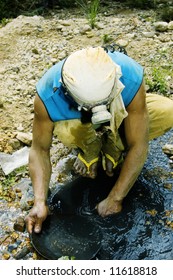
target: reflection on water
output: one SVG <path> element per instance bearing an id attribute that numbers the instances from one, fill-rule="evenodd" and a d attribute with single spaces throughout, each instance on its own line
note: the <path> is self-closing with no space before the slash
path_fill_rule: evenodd
<path id="1" fill-rule="evenodd" d="M 116 179 L 116 174 L 114 178 L 108 178 L 100 169 L 99 176 L 94 180 L 87 178 L 78 178 L 64 186 L 58 186 L 55 192 L 51 195 L 50 202 L 55 211 L 60 211 L 63 213 L 75 213 L 79 215 L 85 215 L 91 219 L 101 230 L 103 235 L 102 242 L 102 247 L 96 256 L 99 259 L 139 260 L 143 259 L 147 260 L 164 259 L 173 259 L 173 228 L 169 226 L 173 220 L 173 205 L 172 200 L 173 184 L 172 171 L 169 166 L 167 157 L 162 152 L 161 146 L 163 142 L 171 137 L 168 133 L 167 135 L 152 142 L 150 146 L 150 151 L 148 159 L 138 180 L 126 198 L 124 199 L 122 212 L 116 215 L 102 219 L 96 212 L 95 205 L 101 200 L 106 197 L 113 185 Z M 165 188 L 165 182 L 169 182 L 169 189 Z M 58 202 L 61 207 L 56 208 Z"/>

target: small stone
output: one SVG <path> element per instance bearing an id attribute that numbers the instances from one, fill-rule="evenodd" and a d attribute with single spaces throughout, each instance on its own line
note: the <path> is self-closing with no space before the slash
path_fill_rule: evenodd
<path id="1" fill-rule="evenodd" d="M 17 136 L 15 137 L 23 143 L 29 146 L 31 145 L 32 139 L 32 133 L 18 132 Z"/>
<path id="2" fill-rule="evenodd" d="M 15 244 L 11 244 L 8 246 L 8 250 L 11 254 L 13 251 L 13 250 L 17 249 L 18 245 L 19 244 L 13 243 Z"/>
<path id="3" fill-rule="evenodd" d="M 169 160 L 170 167 L 173 168 L 173 160 Z"/>
<path id="4" fill-rule="evenodd" d="M 149 38 L 153 38 L 155 36 L 155 32 L 153 31 L 149 32 L 143 32 L 144 37 Z"/>
<path id="5" fill-rule="evenodd" d="M 23 218 L 22 217 L 18 217 L 14 224 L 14 227 L 13 225 L 14 230 L 21 232 L 24 232 L 25 230 L 25 222 Z"/>
<path id="6" fill-rule="evenodd" d="M 169 155 L 173 155 L 173 144 L 167 144 L 163 146 L 162 149 L 164 153 Z"/>
<path id="7" fill-rule="evenodd" d="M 169 183 L 165 183 L 164 186 L 164 188 L 169 189 L 167 190 L 172 190 L 173 184 Z"/>
<path id="8" fill-rule="evenodd" d="M 88 25 L 83 25 L 85 26 L 81 27 L 80 32 L 80 34 L 85 34 L 90 31 L 92 30 L 90 26 Z"/>
<path id="9" fill-rule="evenodd" d="M 30 249 L 27 245 L 26 247 L 22 248 L 22 250 L 15 255 L 14 258 L 17 260 L 23 259 L 29 252 L 30 254 Z"/>
<path id="10" fill-rule="evenodd" d="M 10 139 L 8 142 L 9 145 L 12 146 L 13 149 L 16 150 L 20 148 L 21 146 L 21 144 L 19 140 L 17 139 Z"/>
<path id="11" fill-rule="evenodd" d="M 10 254 L 6 253 L 5 254 L 4 253 L 2 257 L 4 260 L 8 260 L 10 258 Z"/>
<path id="12" fill-rule="evenodd" d="M 150 210 L 147 210 L 146 213 L 152 215 L 150 216 L 155 216 L 157 213 L 158 212 L 154 209 Z"/>
<path id="13" fill-rule="evenodd" d="M 15 232 L 12 232 L 11 237 L 13 240 L 17 240 L 19 238 L 19 234 Z"/>
<path id="14" fill-rule="evenodd" d="M 128 41 L 123 39 L 119 39 L 117 42 L 117 44 L 123 47 L 126 47 L 128 45 Z"/>

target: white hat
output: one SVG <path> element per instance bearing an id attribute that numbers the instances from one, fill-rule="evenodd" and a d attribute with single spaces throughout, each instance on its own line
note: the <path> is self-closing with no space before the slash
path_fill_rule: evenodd
<path id="1" fill-rule="evenodd" d="M 121 77 L 121 70 L 119 66 L 113 62 L 113 61 L 102 47 L 92 48 L 94 47 L 90 47 L 85 49 L 80 50 L 73 53 L 67 58 L 63 66 L 62 73 L 62 80 L 66 87 L 68 92 L 81 108 L 87 109 L 91 109 L 93 114 L 92 121 L 94 124 L 109 121 L 111 118 L 111 114 L 107 110 L 107 105 L 111 103 L 117 93 L 120 93 L 117 90 L 120 84 L 119 78 Z M 123 88 L 121 83 L 121 90 Z"/>

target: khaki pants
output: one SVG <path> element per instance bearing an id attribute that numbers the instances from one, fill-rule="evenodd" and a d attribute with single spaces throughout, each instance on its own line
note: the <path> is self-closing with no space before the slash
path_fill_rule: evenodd
<path id="1" fill-rule="evenodd" d="M 149 139 L 151 140 L 158 137 L 162 135 L 168 131 L 172 128 L 173 128 L 173 101 L 168 98 L 155 94 L 148 94 L 146 95 L 146 99 L 149 115 Z"/>
<path id="2" fill-rule="evenodd" d="M 73 148 L 79 148 L 83 151 L 86 160 L 90 161 L 99 154 L 101 147 L 101 139 L 97 135 L 91 124 L 82 124 L 80 120 L 76 120 L 60 121 L 55 123 L 54 133 L 62 143 L 68 147 Z M 146 100 L 149 113 L 149 139 L 151 140 L 158 137 L 162 135 L 166 132 L 173 128 L 173 101 L 168 98 L 155 94 L 146 94 Z"/>

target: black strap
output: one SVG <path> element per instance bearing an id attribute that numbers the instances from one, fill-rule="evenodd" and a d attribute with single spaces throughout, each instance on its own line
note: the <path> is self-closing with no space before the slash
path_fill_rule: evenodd
<path id="1" fill-rule="evenodd" d="M 103 48 L 106 52 L 110 51 L 112 53 L 116 51 L 124 53 L 126 55 L 128 55 L 126 49 L 123 47 L 115 43 L 113 43 L 109 45 L 102 46 Z"/>

